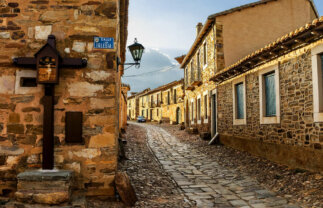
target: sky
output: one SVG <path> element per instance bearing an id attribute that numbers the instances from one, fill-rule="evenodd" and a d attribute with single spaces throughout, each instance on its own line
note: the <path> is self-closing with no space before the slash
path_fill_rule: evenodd
<path id="1" fill-rule="evenodd" d="M 125 83 L 130 84 L 131 88 L 131 92 L 139 92 L 150 87 L 152 89 L 176 80 L 182 79 L 184 75 L 183 71 L 173 58 L 187 53 L 195 39 L 196 35 L 196 26 L 198 22 L 204 23 L 209 15 L 256 1 L 257 0 L 130 0 L 129 13 L 128 38 L 128 45 L 132 44 L 135 37 L 146 49 L 142 59 L 140 69 L 133 67 L 126 70 L 122 80 Z M 323 16 L 323 0 L 314 0 L 319 14 Z M 127 54 L 127 62 L 133 62 L 132 58 L 129 52 Z"/>
<path id="2" fill-rule="evenodd" d="M 235 7 L 253 2 L 256 0 L 130 0 L 129 15 L 129 31 L 128 42 L 131 44 L 136 36 L 140 42 L 147 47 L 162 49 L 162 48 L 183 50 L 187 51 L 193 42 L 196 34 L 195 27 L 198 22 L 204 23 L 209 15 Z M 323 15 L 323 0 L 314 0 L 320 15 Z"/>

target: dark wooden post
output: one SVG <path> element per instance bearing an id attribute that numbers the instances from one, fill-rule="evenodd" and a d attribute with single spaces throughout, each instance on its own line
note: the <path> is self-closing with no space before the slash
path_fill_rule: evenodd
<path id="1" fill-rule="evenodd" d="M 54 89 L 54 85 L 45 85 L 45 94 L 43 98 L 44 111 L 43 118 L 43 151 L 42 168 L 45 169 L 53 169 L 54 165 L 54 94 L 55 96 Z"/>

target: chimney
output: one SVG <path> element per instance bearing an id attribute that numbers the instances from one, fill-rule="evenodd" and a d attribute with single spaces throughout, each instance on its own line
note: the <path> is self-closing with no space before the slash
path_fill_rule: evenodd
<path id="1" fill-rule="evenodd" d="M 199 22 L 196 27 L 196 34 L 197 32 L 196 36 L 198 36 L 201 31 L 203 27 L 203 24 L 200 22 Z"/>

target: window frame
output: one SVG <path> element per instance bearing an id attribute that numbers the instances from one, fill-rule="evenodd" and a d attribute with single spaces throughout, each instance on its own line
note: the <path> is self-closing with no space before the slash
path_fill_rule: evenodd
<path id="1" fill-rule="evenodd" d="M 201 112 L 201 95 L 198 95 L 196 101 L 196 112 L 197 124 L 201 124 L 201 117 L 202 119 Z"/>
<path id="2" fill-rule="evenodd" d="M 209 113 L 208 114 L 209 108 L 209 95 L 208 91 L 205 91 L 203 94 L 203 102 L 204 106 L 203 104 L 204 111 L 203 118 L 204 118 L 203 122 L 206 123 L 208 123 L 208 119 Z M 208 99 L 205 99 L 206 98 Z"/>
<path id="3" fill-rule="evenodd" d="M 278 124 L 281 122 L 280 101 L 280 93 L 279 72 L 279 66 L 280 65 L 276 64 L 260 71 L 259 72 L 259 89 L 260 109 L 260 124 Z M 265 83 L 264 76 L 272 72 L 276 73 L 274 74 L 275 79 L 275 86 L 276 106 L 276 116 L 267 117 L 266 114 L 266 100 L 265 87 Z"/>
<path id="4" fill-rule="evenodd" d="M 233 105 L 233 125 L 245 125 L 247 124 L 247 120 L 246 101 L 246 76 L 243 76 L 232 81 L 232 87 Z M 237 96 L 236 85 L 238 85 L 239 84 L 243 84 L 243 104 L 244 118 L 239 119 L 237 114 L 238 112 L 237 108 L 238 110 Z"/>
<path id="5" fill-rule="evenodd" d="M 203 44 L 203 69 L 205 69 L 207 67 L 208 63 L 208 59 L 207 54 L 208 56 L 208 50 L 207 41 L 205 40 Z"/>
<path id="6" fill-rule="evenodd" d="M 320 57 L 323 53 L 323 46 L 322 44 L 312 48 L 311 52 L 312 66 L 312 71 L 313 91 L 313 114 L 314 122 L 323 122 L 323 90 L 322 61 Z"/>
<path id="7" fill-rule="evenodd" d="M 191 99 L 191 107 L 190 118 L 191 124 L 194 124 L 194 118 L 195 120 L 194 115 L 194 99 Z"/>

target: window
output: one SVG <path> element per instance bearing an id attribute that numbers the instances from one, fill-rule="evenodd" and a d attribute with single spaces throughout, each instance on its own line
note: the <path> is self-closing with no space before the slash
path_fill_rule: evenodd
<path id="1" fill-rule="evenodd" d="M 265 98 L 266 112 L 266 116 L 269 117 L 276 116 L 276 105 L 275 86 L 275 74 L 274 72 L 270 72 L 269 74 L 264 75 L 265 89 Z"/>
<path id="2" fill-rule="evenodd" d="M 245 76 L 244 76 L 237 79 L 233 80 L 232 85 L 233 105 L 233 125 L 245 125 L 246 123 L 246 91 Z"/>
<path id="3" fill-rule="evenodd" d="M 260 91 L 259 89 L 260 95 L 260 123 L 263 124 L 271 124 L 280 123 L 280 104 L 279 81 L 279 75 L 278 64 L 273 66 L 259 72 L 259 83 Z"/>
<path id="4" fill-rule="evenodd" d="M 200 52 L 198 52 L 197 55 L 197 69 L 200 70 Z"/>
<path id="5" fill-rule="evenodd" d="M 191 120 L 193 124 L 194 122 L 194 103 L 195 102 L 191 101 Z"/>
<path id="6" fill-rule="evenodd" d="M 243 119 L 244 117 L 244 102 L 243 87 L 243 83 L 240 83 L 235 85 L 236 89 L 237 108 L 237 119 Z"/>
<path id="7" fill-rule="evenodd" d="M 201 100 L 199 97 L 197 100 L 197 120 L 200 121 L 201 119 Z"/>
<path id="8" fill-rule="evenodd" d="M 192 59 L 191 64 L 191 71 L 190 82 L 192 83 L 194 80 L 194 62 Z"/>
<path id="9" fill-rule="evenodd" d="M 185 76 L 184 74 L 185 78 L 185 85 L 187 88 L 188 84 L 188 67 L 186 67 L 185 70 Z"/>
<path id="10" fill-rule="evenodd" d="M 200 52 L 198 52 L 197 55 L 197 79 L 200 80 L 201 80 L 201 74 L 200 59 Z"/>
<path id="11" fill-rule="evenodd" d="M 177 98 L 176 89 L 174 89 L 174 96 L 173 94 L 174 100 L 174 104 L 177 104 Z"/>
<path id="12" fill-rule="evenodd" d="M 167 94 L 167 104 L 170 105 L 170 91 L 168 91 Z"/>
<path id="13" fill-rule="evenodd" d="M 161 104 L 159 102 L 159 98 L 160 94 L 157 94 L 157 105 Z"/>
<path id="14" fill-rule="evenodd" d="M 203 63 L 205 67 L 207 64 L 207 44 L 206 41 L 203 45 Z"/>
<path id="15" fill-rule="evenodd" d="M 204 96 L 204 119 L 208 119 L 208 98 L 207 94 L 205 95 Z"/>
<path id="16" fill-rule="evenodd" d="M 317 46 L 311 50 L 312 60 L 312 70 L 313 90 L 313 107 L 314 113 L 313 118 L 314 116 L 314 122 L 323 122 L 323 45 L 319 45 Z"/>

